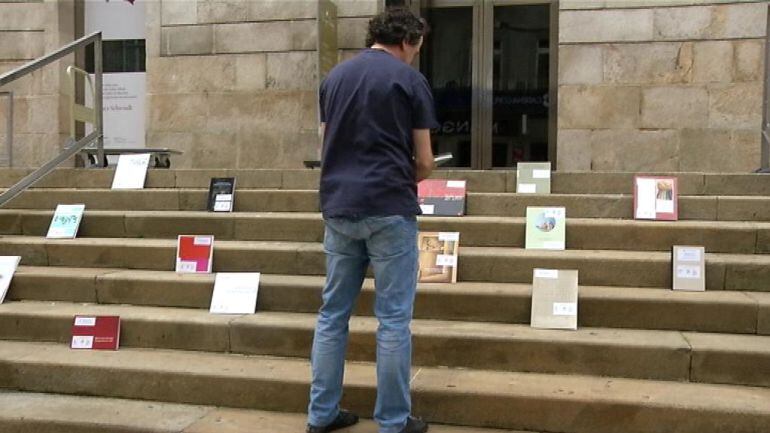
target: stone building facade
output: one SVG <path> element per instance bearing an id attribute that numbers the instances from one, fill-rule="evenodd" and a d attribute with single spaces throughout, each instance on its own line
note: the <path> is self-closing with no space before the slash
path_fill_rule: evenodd
<path id="1" fill-rule="evenodd" d="M 748 172 L 759 167 L 763 123 L 768 5 L 767 1 L 673 0 L 563 0 L 558 3 L 558 64 L 557 94 L 555 161 L 559 170 L 692 171 Z M 146 0 L 146 145 L 183 150 L 184 155 L 173 161 L 176 168 L 235 168 L 296 167 L 315 156 L 317 139 L 316 76 L 316 0 Z M 14 159 L 16 166 L 38 166 L 61 147 L 68 125 L 62 64 L 12 86 L 16 94 Z M 7 70 L 75 39 L 79 12 L 71 1 L 57 0 L 0 2 L 0 71 Z M 382 0 L 334 0 L 338 8 L 338 43 L 340 61 L 363 47 L 367 20 L 384 6 Z M 4 125 L 5 103 L 0 96 L 0 125 Z"/>

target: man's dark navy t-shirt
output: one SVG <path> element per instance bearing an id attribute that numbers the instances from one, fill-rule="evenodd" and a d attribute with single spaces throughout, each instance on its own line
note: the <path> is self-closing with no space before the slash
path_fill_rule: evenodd
<path id="1" fill-rule="evenodd" d="M 431 129 L 437 127 L 430 87 L 424 76 L 407 64 L 385 51 L 376 49 L 366 49 L 354 58 L 340 64 L 333 69 L 321 85 L 320 96 L 321 121 L 326 123 L 322 158 L 320 191 L 321 209 L 324 217 L 359 217 L 399 215 L 410 216 L 419 214 L 414 165 L 413 129 Z"/>

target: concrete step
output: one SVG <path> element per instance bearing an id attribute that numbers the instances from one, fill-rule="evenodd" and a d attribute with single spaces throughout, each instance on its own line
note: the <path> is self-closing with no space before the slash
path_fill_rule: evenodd
<path id="1" fill-rule="evenodd" d="M 576 269 L 580 271 L 580 283 L 586 285 L 642 287 L 671 287 L 670 252 L 648 252 L 589 250 L 550 251 L 495 247 L 460 247 L 458 263 L 458 277 L 459 281 L 531 283 L 533 268 Z M 40 237 L 8 235 L 0 238 L 0 255 L 22 255 L 22 264 L 38 266 L 94 267 L 158 270 L 174 270 L 177 241 L 170 239 L 92 238 L 80 238 L 69 240 L 52 240 Z M 244 271 L 296 275 L 323 275 L 325 271 L 325 259 L 321 243 L 249 241 L 215 241 L 213 268 L 215 272 L 240 272 Z M 706 253 L 706 286 L 708 290 L 770 291 L 770 255 L 715 254 Z"/>
<path id="2" fill-rule="evenodd" d="M 579 326 L 587 327 L 648 329 L 770 335 L 770 293 L 720 291 L 685 293 L 662 289 L 580 286 Z M 183 275 L 168 271 L 149 271 L 114 269 L 21 266 L 14 277 L 6 299 L 11 300 L 61 301 L 83 303 L 121 304 L 208 309 L 215 275 Z M 521 324 L 530 322 L 531 288 L 530 284 L 482 283 L 461 282 L 456 284 L 422 284 L 418 287 L 414 317 L 420 319 L 459 320 Z M 259 291 L 258 311 L 314 313 L 319 309 L 324 277 L 262 274 Z M 369 316 L 373 315 L 374 283 L 368 278 L 358 300 L 357 315 Z"/>
<path id="3" fill-rule="evenodd" d="M 423 367 L 414 369 L 412 384 L 413 410 L 430 421 L 471 426 L 572 433 L 663 433 L 675 432 L 722 433 L 726 432 L 765 433 L 770 427 L 770 392 L 768 388 L 580 376 L 502 372 Z M 17 342 L 5 342 L 0 347 L 0 386 L 25 391 L 140 399 L 166 402 L 294 412 L 306 410 L 310 369 L 307 361 L 301 359 L 125 348 L 118 351 L 74 351 L 62 344 Z M 374 365 L 352 362 L 346 367 L 344 406 L 360 413 L 371 413 L 375 394 Z"/>
<path id="4" fill-rule="evenodd" d="M 304 431 L 307 418 L 306 414 L 273 412 L 253 410 L 221 408 L 206 406 L 123 399 L 20 392 L 0 390 L 0 431 L 7 433 L 96 433 L 280 433 L 295 433 Z M 528 433 L 520 431 L 475 428 L 430 424 L 430 433 Z M 342 433 L 355 433 L 374 432 L 377 428 L 372 420 L 362 420 L 356 426 L 338 431 Z"/>
<path id="5" fill-rule="evenodd" d="M 416 319 L 412 322 L 413 358 L 414 365 L 433 367 L 439 366 L 493 370 L 602 376 L 763 386 L 770 386 L 770 337 L 720 334 L 702 334 L 671 331 L 619 330 L 599 328 L 583 328 L 577 331 L 540 330 L 521 325 Z M 0 304 L 0 340 L 70 342 L 72 318 L 76 315 L 117 315 L 121 317 L 121 347 L 189 350 L 309 358 L 316 314 L 263 312 L 251 315 L 210 315 L 207 310 L 26 301 Z M 351 331 L 347 355 L 347 360 L 374 362 L 377 320 L 371 317 L 354 317 L 351 321 Z"/>
<path id="6" fill-rule="evenodd" d="M 87 209 L 98 210 L 133 210 L 156 211 L 165 210 L 201 211 L 206 209 L 207 190 L 201 189 L 167 189 L 125 190 L 114 191 L 106 189 L 33 189 L 25 192 L 4 206 L 9 209 L 54 209 L 59 203 L 84 203 Z M 537 195 L 506 193 L 467 193 L 467 214 L 483 216 L 524 216 L 528 206 L 565 206 L 569 218 L 632 218 L 633 196 L 626 194 L 563 194 Z M 681 196 L 679 202 L 679 217 L 683 220 L 728 221 L 770 221 L 770 196 Z M 319 208 L 317 191 L 308 190 L 254 189 L 243 189 L 236 192 L 235 212 L 317 212 Z"/>
<path id="7" fill-rule="evenodd" d="M 149 169 L 146 183 L 146 188 L 208 188 L 211 177 L 236 177 L 237 187 L 248 188 L 308 189 L 313 190 L 318 188 L 320 171 L 299 169 L 259 169 L 255 170 L 197 169 Z M 678 177 L 681 195 L 767 195 L 770 190 L 770 176 L 750 173 L 743 174 L 729 173 L 658 173 Z M 624 172 L 553 172 L 552 177 L 552 192 L 560 194 L 628 194 L 632 193 L 634 173 Z M 516 192 L 516 170 L 477 171 L 473 170 L 448 170 L 436 170 L 431 178 L 444 179 L 465 179 L 470 192 Z M 58 169 L 38 183 L 35 187 L 56 188 L 110 188 L 114 174 L 114 169 Z M 7 188 L 29 172 L 25 169 L 0 169 L 0 188 Z"/>
<path id="8" fill-rule="evenodd" d="M 78 236 L 91 237 L 175 238 L 179 234 L 212 234 L 222 240 L 240 240 L 318 242 L 323 241 L 323 220 L 319 213 L 239 213 L 229 214 L 194 211 L 167 211 L 163 212 L 86 210 Z M 751 254 L 756 253 L 770 253 L 770 223 L 752 222 L 709 222 L 699 221 L 655 222 L 627 220 L 569 218 L 567 222 L 567 249 L 588 249 L 654 251 L 669 251 L 672 245 L 703 245 L 708 252 Z M 524 247 L 526 219 L 519 217 L 495 217 L 467 216 L 462 218 L 446 217 L 419 217 L 419 228 L 425 231 L 457 231 L 461 233 L 462 246 L 486 246 Z M 54 210 L 0 210 L 0 234 L 46 236 Z"/>

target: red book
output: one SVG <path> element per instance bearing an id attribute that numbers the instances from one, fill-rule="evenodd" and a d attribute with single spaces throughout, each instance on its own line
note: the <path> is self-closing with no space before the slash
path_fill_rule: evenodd
<path id="1" fill-rule="evenodd" d="M 635 176 L 634 181 L 634 219 L 662 220 L 673 221 L 678 220 L 678 185 L 676 177 L 664 176 Z"/>
<path id="2" fill-rule="evenodd" d="M 451 180 L 427 179 L 418 183 L 418 200 L 423 215 L 458 216 L 464 215 L 465 211 L 466 181 L 462 180 Z"/>
<path id="3" fill-rule="evenodd" d="M 72 332 L 71 349 L 117 350 L 119 346 L 120 328 L 120 318 L 117 316 L 75 316 L 73 323 Z"/>
<path id="4" fill-rule="evenodd" d="M 179 235 L 178 239 L 178 243 L 176 265 L 176 272 L 185 273 L 210 273 L 212 270 L 212 263 L 214 236 Z"/>

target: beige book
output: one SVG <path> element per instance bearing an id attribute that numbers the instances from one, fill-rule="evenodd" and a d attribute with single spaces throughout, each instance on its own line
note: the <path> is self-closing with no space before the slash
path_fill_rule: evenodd
<path id="1" fill-rule="evenodd" d="M 517 193 L 524 194 L 551 194 L 551 162 L 537 163 L 520 163 L 517 164 Z"/>
<path id="2" fill-rule="evenodd" d="M 420 232 L 418 237 L 419 259 L 419 265 L 418 282 L 423 283 L 455 283 L 457 279 L 457 269 L 459 242 L 459 232 Z"/>
<path id="3" fill-rule="evenodd" d="M 690 291 L 705 291 L 705 248 L 701 246 L 674 246 L 672 252 L 672 274 L 673 290 Z"/>
<path id="4" fill-rule="evenodd" d="M 531 321 L 531 327 L 547 329 L 577 329 L 578 305 L 578 270 L 561 270 L 536 268 L 533 273 Z"/>

